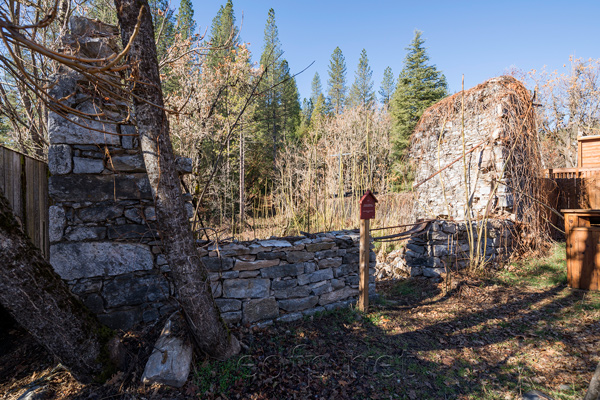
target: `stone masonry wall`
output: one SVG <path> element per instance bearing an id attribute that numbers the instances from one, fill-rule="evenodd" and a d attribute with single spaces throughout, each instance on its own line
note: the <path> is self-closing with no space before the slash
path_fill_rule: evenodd
<path id="1" fill-rule="evenodd" d="M 426 110 L 413 135 L 410 149 L 411 159 L 415 173 L 414 184 L 424 182 L 416 188 L 415 218 L 427 219 L 441 217 L 465 221 L 467 198 L 470 205 L 472 219 L 488 215 L 501 215 L 514 217 L 515 195 L 509 187 L 520 187 L 520 174 L 534 172 L 515 170 L 523 166 L 508 162 L 513 139 L 511 135 L 514 127 L 523 127 L 523 116 L 515 112 L 515 99 L 513 85 L 522 85 L 509 76 L 491 79 L 476 87 L 466 91 L 464 95 L 465 107 L 464 122 L 460 104 L 462 97 L 457 95 L 445 99 Z M 517 160 L 538 153 L 530 149 L 536 146 L 535 139 L 525 140 L 513 150 L 512 159 Z M 465 152 L 479 145 L 476 149 L 465 156 L 466 162 L 459 160 L 463 154 L 463 133 Z M 465 186 L 465 167 L 468 182 Z M 494 192 L 497 181 L 501 182 Z M 434 176 L 443 167 L 443 171 Z"/>
<path id="2" fill-rule="evenodd" d="M 437 279 L 444 275 L 447 270 L 455 271 L 468 265 L 470 247 L 467 229 L 467 224 L 448 221 L 439 220 L 431 222 L 422 234 L 411 238 L 405 248 L 390 253 L 384 263 L 377 264 L 377 278 L 396 278 L 410 276 L 421 276 Z M 480 242 L 480 250 L 483 257 L 492 266 L 507 260 L 512 253 L 516 240 L 515 223 L 509 220 L 488 220 L 485 228 L 481 230 L 482 238 Z M 474 235 L 473 240 L 473 246 L 476 250 L 478 240 L 477 232 L 482 226 L 483 222 L 472 222 Z"/>
<path id="3" fill-rule="evenodd" d="M 204 251 L 203 261 L 209 270 L 214 295 L 222 316 L 228 323 L 252 324 L 269 322 L 273 320 L 292 321 L 317 312 L 350 305 L 356 301 L 358 295 L 359 275 L 359 234 L 355 231 L 340 231 L 317 234 L 315 238 L 298 237 L 292 238 L 275 238 L 250 242 L 237 242 L 218 247 L 212 246 Z M 375 293 L 375 252 L 370 252 L 370 295 Z"/>

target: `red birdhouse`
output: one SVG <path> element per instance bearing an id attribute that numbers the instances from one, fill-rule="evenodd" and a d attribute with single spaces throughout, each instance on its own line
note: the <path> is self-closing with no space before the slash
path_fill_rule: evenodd
<path id="1" fill-rule="evenodd" d="M 373 219 L 375 216 L 375 205 L 378 201 L 370 190 L 367 190 L 360 200 L 360 219 Z"/>

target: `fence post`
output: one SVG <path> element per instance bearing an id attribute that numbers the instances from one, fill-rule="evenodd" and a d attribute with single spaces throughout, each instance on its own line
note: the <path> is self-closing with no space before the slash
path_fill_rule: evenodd
<path id="1" fill-rule="evenodd" d="M 360 311 L 367 312 L 369 304 L 369 266 L 370 244 L 370 234 L 369 230 L 370 226 L 370 219 L 360 219 L 360 249 L 359 292 L 359 297 L 358 306 Z"/>

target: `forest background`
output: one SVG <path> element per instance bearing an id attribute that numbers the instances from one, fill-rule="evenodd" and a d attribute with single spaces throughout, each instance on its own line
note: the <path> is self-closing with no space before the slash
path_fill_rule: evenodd
<path id="1" fill-rule="evenodd" d="M 418 30 L 409 43 L 394 43 L 390 51 L 403 56 L 403 65 L 391 65 L 376 73 L 382 79 L 375 81 L 368 57 L 368 44 L 361 50 L 353 50 L 359 57 L 356 66 L 347 64 L 343 51 L 333 43 L 328 61 L 318 60 L 319 70 L 307 64 L 291 66 L 280 39 L 275 9 L 268 10 L 261 50 L 251 53 L 250 48 L 258 49 L 244 42 L 244 29 L 231 1 L 222 4 L 204 35 L 197 25 L 191 0 L 183 0 L 176 9 L 165 0 L 151 1 L 166 104 L 171 113 L 172 136 L 176 152 L 193 160 L 195 172 L 182 183 L 193 196 L 195 208 L 195 228 L 199 237 L 244 239 L 357 227 L 358 200 L 367 188 L 376 191 L 380 201 L 376 226 L 397 225 L 408 221 L 411 203 L 411 174 L 407 149 L 409 137 L 423 110 L 450 93 L 445 76 L 430 59 L 424 37 Z M 540 146 L 545 169 L 574 166 L 577 135 L 600 134 L 600 59 L 584 59 L 565 55 L 563 72 L 544 69 L 526 72 L 513 68 L 503 71 L 524 81 L 537 94 Z M 16 78 L 16 72 L 4 69 L 0 85 L 0 143 L 44 159 L 47 147 L 47 108 L 36 92 Z M 116 24 L 112 2 L 97 1 L 80 3 L 59 2 L 59 16 L 49 29 L 30 31 L 34 38 L 52 48 L 60 48 L 60 37 L 66 29 L 69 15 L 83 15 Z M 56 66 L 24 49 L 21 57 L 36 76 L 47 80 L 55 71 Z M 303 97 L 299 94 L 297 79 L 311 77 L 310 94 Z M 459 61 L 466 45 L 457 42 L 455 50 Z M 23 12 L 18 18 L 23 23 L 36 17 Z M 40 10 L 54 5 L 40 2 Z"/>

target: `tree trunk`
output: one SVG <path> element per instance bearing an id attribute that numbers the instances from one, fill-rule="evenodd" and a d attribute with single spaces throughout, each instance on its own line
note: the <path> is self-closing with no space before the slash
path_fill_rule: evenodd
<path id="1" fill-rule="evenodd" d="M 598 363 L 594 374 L 591 380 L 589 385 L 588 390 L 583 400 L 596 400 L 600 398 L 600 363 Z"/>
<path id="2" fill-rule="evenodd" d="M 228 330 L 221 318 L 213 298 L 208 274 L 198 254 L 196 246 L 185 211 L 169 133 L 168 119 L 163 109 L 163 100 L 152 21 L 147 0 L 114 0 L 121 29 L 121 38 L 125 47 L 135 29 L 140 9 L 144 8 L 139 32 L 133 42 L 128 55 L 130 89 L 135 96 L 132 100 L 135 120 L 147 171 L 155 202 L 158 225 L 167 259 L 172 270 L 171 274 L 180 303 L 194 339 L 200 349 L 213 357 L 221 359 L 227 358 L 238 353 L 240 349 L 239 342 Z"/>
<path id="3" fill-rule="evenodd" d="M 111 331 L 107 328 L 102 326 L 84 305 L 73 296 L 66 285 L 25 234 L 14 217 L 8 202 L 0 192 L 0 302 L 20 325 L 33 335 L 35 339 L 64 364 L 80 382 L 89 382 L 100 373 L 103 366 L 100 361 L 103 346 L 109 338 Z"/>

